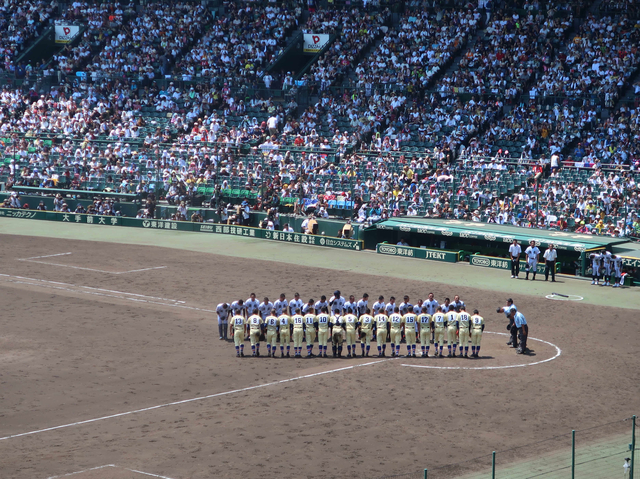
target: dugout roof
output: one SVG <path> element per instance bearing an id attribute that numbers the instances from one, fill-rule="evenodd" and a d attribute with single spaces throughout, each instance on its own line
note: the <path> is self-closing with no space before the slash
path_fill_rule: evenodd
<path id="1" fill-rule="evenodd" d="M 558 250 L 579 251 L 595 248 L 610 247 L 611 245 L 626 243 L 626 239 L 549 230 L 544 230 L 503 225 L 455 220 L 412 218 L 403 217 L 391 219 L 377 223 L 364 230 L 370 233 L 387 230 L 396 231 L 412 234 L 426 234 L 449 238 L 449 242 L 454 238 L 477 240 L 483 240 L 487 242 L 509 244 L 515 238 L 522 244 L 528 244 L 530 240 L 535 240 L 540 248 L 545 248 L 551 243 L 555 245 Z"/>

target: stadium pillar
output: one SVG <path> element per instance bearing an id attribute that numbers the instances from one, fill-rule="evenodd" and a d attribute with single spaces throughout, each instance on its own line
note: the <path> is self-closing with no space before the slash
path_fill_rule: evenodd
<path id="1" fill-rule="evenodd" d="M 495 465 L 496 453 L 497 452 L 493 451 L 492 456 L 492 479 L 495 479 L 496 468 Z"/>

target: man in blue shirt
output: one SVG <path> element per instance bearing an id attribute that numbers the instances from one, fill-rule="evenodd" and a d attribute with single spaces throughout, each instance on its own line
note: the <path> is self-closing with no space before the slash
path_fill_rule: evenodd
<path id="1" fill-rule="evenodd" d="M 520 342 L 520 347 L 516 349 L 516 354 L 524 354 L 527 350 L 527 346 L 526 348 L 528 333 L 528 325 L 526 319 L 522 313 L 515 310 L 515 309 L 509 312 L 509 318 L 513 320 L 512 330 L 515 328 L 517 331 Z"/>

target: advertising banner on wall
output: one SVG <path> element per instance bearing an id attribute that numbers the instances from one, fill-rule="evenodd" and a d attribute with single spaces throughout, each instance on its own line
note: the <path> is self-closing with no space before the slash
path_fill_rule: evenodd
<path id="1" fill-rule="evenodd" d="M 311 33 L 309 34 L 304 34 L 304 42 L 303 51 L 306 53 L 317 53 L 323 49 L 328 43 L 330 39 L 330 34 L 317 34 Z"/>
<path id="2" fill-rule="evenodd" d="M 78 34 L 80 30 L 80 26 L 68 25 L 55 25 L 55 43 L 60 43 L 65 44 L 71 42 Z"/>

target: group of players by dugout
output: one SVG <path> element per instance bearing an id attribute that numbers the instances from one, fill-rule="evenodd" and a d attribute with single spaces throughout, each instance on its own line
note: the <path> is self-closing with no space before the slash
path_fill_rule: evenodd
<path id="1" fill-rule="evenodd" d="M 369 295 L 365 294 L 358 302 L 352 294 L 348 301 L 337 290 L 329 300 L 323 295 L 317 303 L 312 299 L 304 303 L 297 292 L 290 302 L 283 293 L 273 304 L 266 296 L 261 303 L 253 292 L 247 301 L 239 300 L 229 303 L 222 303 L 217 306 L 220 339 L 227 339 L 227 331 L 233 335 L 237 357 L 244 357 L 244 340 L 251 339 L 252 356 L 260 356 L 260 340 L 264 335 L 267 345 L 267 356 L 275 358 L 279 343 L 282 357 L 290 357 L 290 342 L 293 341 L 294 357 L 302 358 L 302 343 L 306 343 L 308 358 L 315 357 L 313 350 L 316 338 L 319 344 L 319 357 L 327 357 L 327 342 L 331 339 L 333 357 L 342 357 L 343 343 L 346 342 L 347 358 L 357 357 L 356 342 L 360 338 L 362 358 L 369 355 L 372 340 L 377 342 L 378 357 L 386 357 L 387 340 L 391 343 L 391 357 L 400 356 L 401 343 L 406 342 L 407 357 L 416 357 L 416 342 L 420 342 L 423 358 L 429 358 L 430 344 L 434 344 L 435 357 L 442 357 L 445 343 L 448 349 L 448 357 L 456 357 L 456 350 L 459 343 L 461 357 L 478 359 L 485 323 L 478 310 L 474 310 L 472 315 L 466 311 L 466 306 L 456 294 L 452 303 L 447 297 L 443 304 L 439 304 L 430 292 L 427 301 L 419 300 L 416 305 L 411 304 L 407 295 L 402 303 L 396 304 L 394 296 L 386 304 L 383 295 L 369 308 Z M 469 342 L 471 342 L 471 356 L 469 356 Z"/>
<path id="2" fill-rule="evenodd" d="M 590 254 L 590 258 L 592 263 L 592 285 L 600 285 L 600 280 L 603 279 L 602 286 L 621 287 L 623 282 L 622 274 L 623 260 L 621 256 L 615 255 L 608 251 L 598 251 Z"/>

